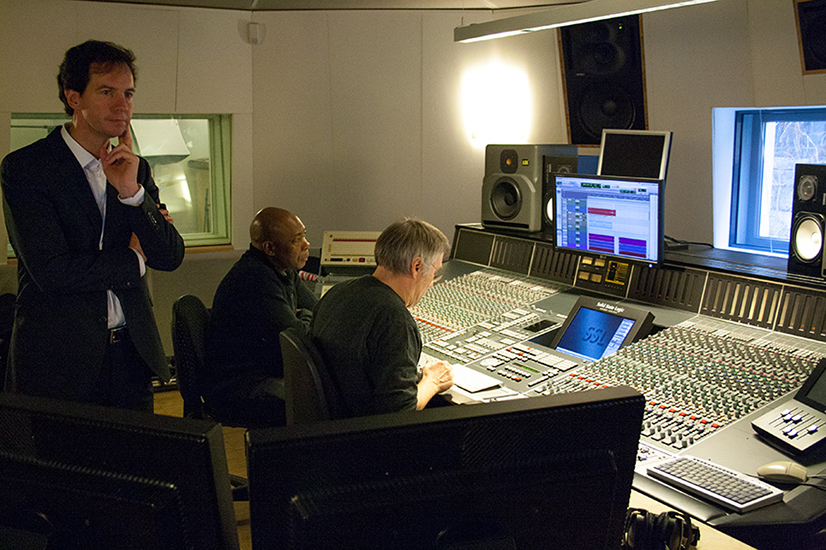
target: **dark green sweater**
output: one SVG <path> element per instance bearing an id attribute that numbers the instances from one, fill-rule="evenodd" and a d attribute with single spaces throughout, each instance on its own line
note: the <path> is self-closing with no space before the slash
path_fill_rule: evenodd
<path id="1" fill-rule="evenodd" d="M 360 416 L 405 410 L 415 410 L 417 402 L 417 365 L 422 347 L 421 338 L 416 324 L 400 296 L 388 286 L 370 275 L 333 286 L 315 308 L 311 331 L 315 342 L 340 393 L 347 416 Z"/>

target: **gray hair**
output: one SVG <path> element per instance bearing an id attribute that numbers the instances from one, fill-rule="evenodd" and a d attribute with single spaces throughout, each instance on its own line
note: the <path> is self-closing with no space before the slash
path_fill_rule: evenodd
<path id="1" fill-rule="evenodd" d="M 404 218 L 393 223 L 385 229 L 377 239 L 375 247 L 375 258 L 378 265 L 394 273 L 407 273 L 414 259 L 420 257 L 426 265 L 425 273 L 432 269 L 432 265 L 441 254 L 449 255 L 450 247 L 448 239 L 438 228 L 424 221 L 408 218 Z"/>

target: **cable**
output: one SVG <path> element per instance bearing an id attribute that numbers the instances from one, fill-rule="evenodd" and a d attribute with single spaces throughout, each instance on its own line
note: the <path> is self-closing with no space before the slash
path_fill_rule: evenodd
<path id="1" fill-rule="evenodd" d="M 664 235 L 664 239 L 669 242 L 681 245 L 695 245 L 706 246 L 710 248 L 714 248 L 713 244 L 704 242 L 689 241 L 681 240 L 671 237 L 667 235 Z"/>

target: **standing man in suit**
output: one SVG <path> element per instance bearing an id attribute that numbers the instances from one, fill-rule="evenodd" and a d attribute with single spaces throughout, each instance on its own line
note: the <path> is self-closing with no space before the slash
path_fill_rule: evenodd
<path id="1" fill-rule="evenodd" d="M 58 75 L 59 95 L 72 122 L 54 130 L 45 138 L 6 156 L 0 168 L 5 218 L 10 240 L 18 259 L 18 289 L 5 390 L 152 412 L 151 374 L 167 381 L 169 373 L 144 276 L 146 267 L 168 271 L 178 268 L 184 256 L 184 243 L 164 210 L 159 210 L 159 195 L 147 162 L 133 153 L 130 129 L 135 73 L 133 52 L 118 45 L 91 40 L 67 50 Z M 110 138 L 118 138 L 117 146 L 110 145 Z"/>

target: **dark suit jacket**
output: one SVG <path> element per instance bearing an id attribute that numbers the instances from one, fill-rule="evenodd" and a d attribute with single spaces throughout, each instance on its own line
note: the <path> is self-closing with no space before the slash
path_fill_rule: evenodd
<path id="1" fill-rule="evenodd" d="M 128 246 L 133 231 L 138 237 L 150 268 L 168 271 L 176 269 L 184 258 L 184 242 L 176 230 L 157 209 L 158 190 L 145 159 L 140 160 L 138 182 L 146 189 L 145 199 L 140 207 L 121 204 L 114 186 L 106 185 L 106 216 L 103 249 L 99 249 L 102 219 L 85 174 L 57 128 L 48 137 L 6 156 L 0 168 L 4 213 L 10 240 L 18 258 L 18 292 L 6 383 L 6 390 L 71 399 L 85 394 L 95 382 L 107 344 L 107 289 L 113 290 L 121 302 L 130 335 L 138 351 L 149 367 L 163 379 L 169 379 L 167 363 L 155 321 L 147 285 L 140 274 L 138 257 Z"/>

